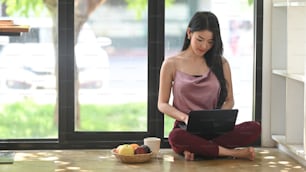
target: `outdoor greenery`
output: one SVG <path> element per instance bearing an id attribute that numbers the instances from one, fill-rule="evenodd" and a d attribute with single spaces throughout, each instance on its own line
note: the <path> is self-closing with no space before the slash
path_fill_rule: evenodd
<path id="1" fill-rule="evenodd" d="M 11 0 L 0 0 L 0 2 L 6 4 L 6 13 L 10 15 L 11 16 L 24 16 L 28 17 L 31 14 L 38 16 L 45 10 L 43 0 L 25 0 L 21 1 Z"/>
<path id="2" fill-rule="evenodd" d="M 28 138 L 49 137 L 57 137 L 57 128 L 54 122 L 53 115 L 54 106 L 49 104 L 47 105 L 39 105 L 27 100 L 24 101 L 11 104 L 2 105 L 0 111 L 0 119 L 1 117 L 0 126 L 0 138 L 6 138 L 4 139 L 15 138 Z"/>
<path id="3" fill-rule="evenodd" d="M 100 131 L 146 131 L 147 127 L 147 107 L 145 102 L 143 103 L 129 103 L 125 104 L 107 105 L 81 105 L 81 121 L 81 130 Z"/>
<path id="4" fill-rule="evenodd" d="M 19 102 L 1 106 L 0 113 L 0 138 L 12 139 L 13 138 L 57 138 L 58 129 L 53 117 L 54 105 L 50 104 L 37 104 L 29 100 Z M 145 102 L 141 103 L 134 103 L 110 105 L 95 105 L 91 104 L 81 105 L 81 122 L 80 131 L 147 131 L 147 106 Z M 173 124 L 173 121 L 167 118 L 165 126 L 167 135 Z"/>

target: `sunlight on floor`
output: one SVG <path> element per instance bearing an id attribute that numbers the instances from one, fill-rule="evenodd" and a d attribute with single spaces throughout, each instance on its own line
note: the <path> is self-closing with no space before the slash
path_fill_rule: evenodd
<path id="1" fill-rule="evenodd" d="M 229 158 L 211 159 L 207 160 L 185 161 L 183 157 L 176 154 L 170 149 L 163 149 L 159 155 L 146 163 L 130 164 L 122 163 L 116 159 L 116 157 L 112 154 L 110 150 L 66 150 L 16 151 L 14 164 L 8 165 L 0 165 L 0 172 L 4 169 L 6 171 L 15 172 L 24 171 L 22 172 L 44 171 L 47 169 L 55 172 L 68 171 L 88 172 L 103 171 L 123 171 L 127 172 L 144 170 L 147 171 L 169 172 L 174 171 L 181 172 L 188 172 L 192 170 L 198 171 L 198 169 L 205 171 L 221 171 L 226 170 L 227 172 L 246 171 L 271 171 L 290 172 L 292 171 L 297 172 L 301 171 L 302 172 L 306 171 L 304 167 L 291 158 L 286 154 L 276 149 L 257 148 L 256 151 L 256 159 L 253 161 Z"/>

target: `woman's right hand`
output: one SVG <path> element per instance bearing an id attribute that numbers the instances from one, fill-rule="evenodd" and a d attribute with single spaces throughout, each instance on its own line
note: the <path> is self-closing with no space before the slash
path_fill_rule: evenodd
<path id="1" fill-rule="evenodd" d="M 187 126 L 189 117 L 187 114 L 186 117 L 184 118 L 184 122 Z"/>

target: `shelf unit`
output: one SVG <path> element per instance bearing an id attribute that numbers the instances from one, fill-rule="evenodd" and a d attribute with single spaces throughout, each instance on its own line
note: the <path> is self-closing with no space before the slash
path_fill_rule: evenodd
<path id="1" fill-rule="evenodd" d="M 272 8 L 272 56 L 271 99 L 271 128 L 272 138 L 276 141 L 279 148 L 290 154 L 294 158 L 304 165 L 306 165 L 306 130 L 305 132 L 306 117 L 305 113 L 306 107 L 306 86 L 305 82 L 306 58 L 306 0 L 274 0 Z"/>

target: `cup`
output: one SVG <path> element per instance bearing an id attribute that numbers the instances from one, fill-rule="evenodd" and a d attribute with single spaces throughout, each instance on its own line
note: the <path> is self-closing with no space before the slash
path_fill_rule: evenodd
<path id="1" fill-rule="evenodd" d="M 160 148 L 160 145 L 161 139 L 157 137 L 146 137 L 148 138 L 144 138 L 144 145 L 147 145 L 150 149 L 152 152 L 154 157 L 156 157 L 159 152 Z"/>

